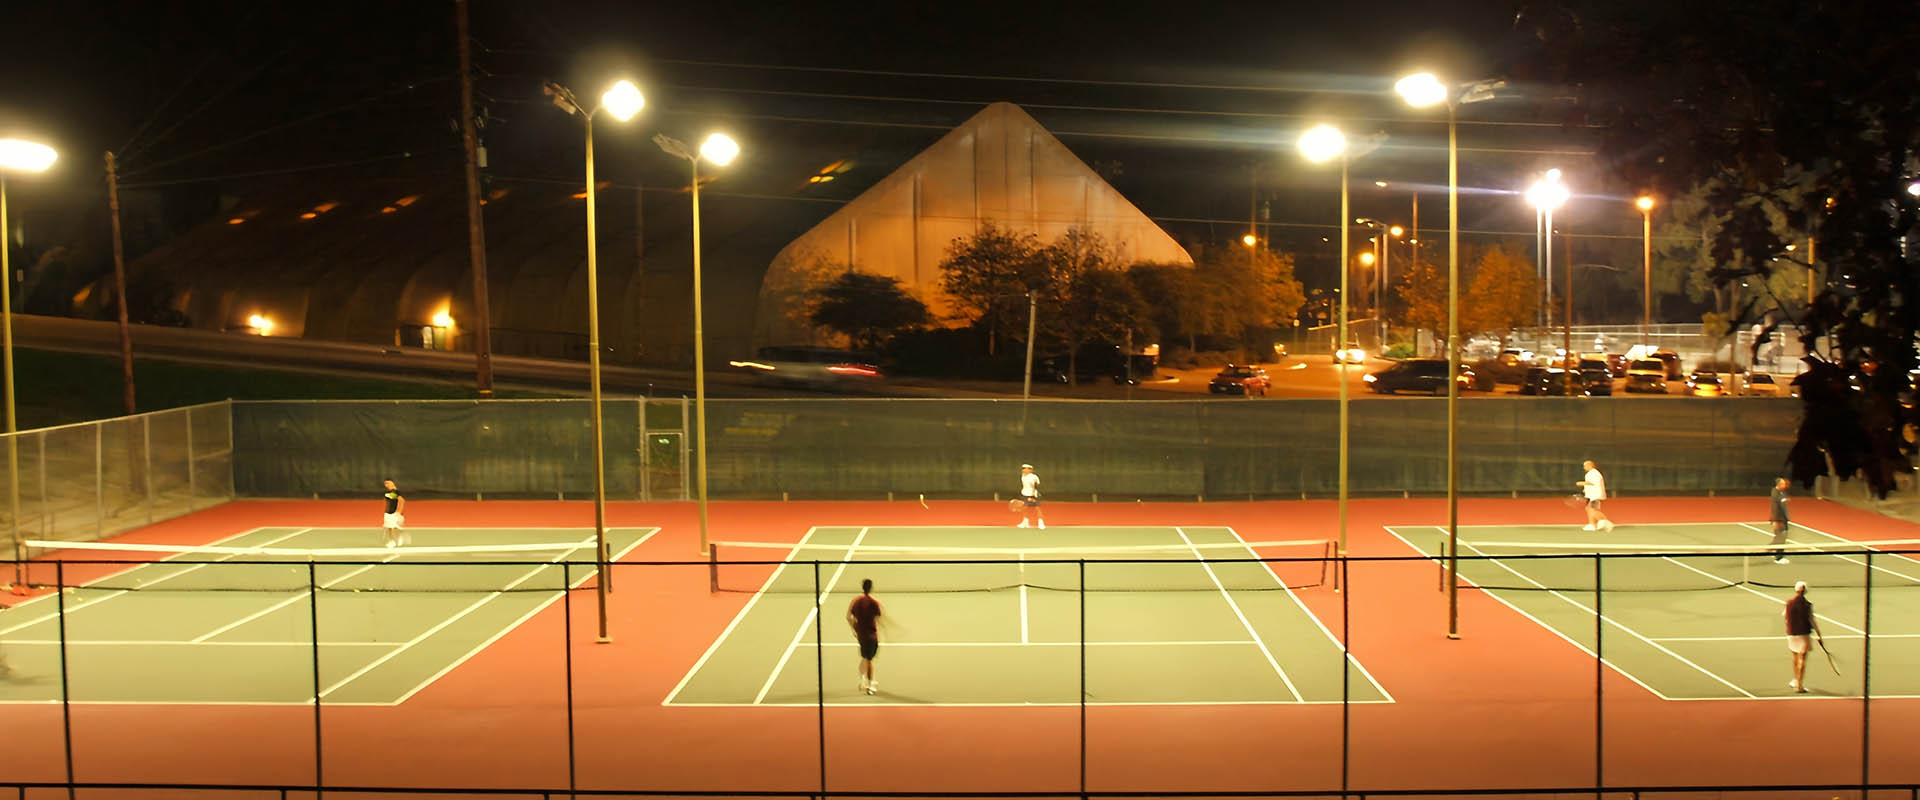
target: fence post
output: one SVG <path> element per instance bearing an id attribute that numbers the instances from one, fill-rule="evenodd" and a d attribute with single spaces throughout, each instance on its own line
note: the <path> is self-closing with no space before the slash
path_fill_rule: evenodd
<path id="1" fill-rule="evenodd" d="M 67 615 L 64 567 L 64 561 L 55 560 L 55 592 L 57 609 L 60 670 L 60 689 L 65 767 L 70 798 L 73 794 L 72 784 L 77 780 L 74 767 L 68 636 L 66 620 Z"/>
<path id="2" fill-rule="evenodd" d="M 195 510 L 196 506 L 197 488 L 196 484 L 197 460 L 195 456 L 193 435 L 194 419 L 191 407 L 187 410 L 186 425 L 187 480 L 188 490 L 188 502 L 187 506 L 189 511 Z"/>
<path id="3" fill-rule="evenodd" d="M 651 474 L 650 469 L 650 443 L 646 416 L 649 397 L 642 395 L 637 398 L 637 457 L 639 465 L 639 497 L 642 502 L 650 501 Z"/>
<path id="4" fill-rule="evenodd" d="M 813 587 L 816 666 L 816 705 L 820 784 L 820 797 L 825 798 L 827 791 L 827 769 L 825 708 L 824 699 L 824 665 L 821 617 L 823 613 L 820 576 L 821 562 L 815 559 L 812 564 Z M 849 551 L 848 558 L 852 557 Z"/>
<path id="5" fill-rule="evenodd" d="M 565 668 L 565 699 L 567 726 L 568 786 L 570 794 L 577 791 L 577 761 L 573 658 L 572 653 L 572 585 L 570 575 L 570 562 L 561 561 L 562 577 L 561 590 L 563 598 L 563 648 Z"/>
<path id="6" fill-rule="evenodd" d="M 1868 796 L 1868 789 L 1870 785 L 1871 747 L 1871 729 L 1870 725 L 1871 693 L 1870 675 L 1872 632 L 1872 603 L 1874 591 L 1874 553 L 1869 551 L 1864 558 L 1865 570 L 1863 609 L 1861 673 L 1862 679 L 1861 789 L 1863 800 Z"/>
<path id="7" fill-rule="evenodd" d="M 308 561 L 307 568 L 309 583 L 310 629 L 312 637 L 312 660 L 314 723 L 314 785 L 316 797 L 323 796 L 324 789 L 323 770 L 323 750 L 321 700 L 322 691 L 320 657 L 320 633 L 318 627 L 318 613 L 316 567 L 314 562 Z"/>
<path id="8" fill-rule="evenodd" d="M 1603 564 L 1602 555 L 1597 552 L 1593 554 L 1594 578 L 1594 592 L 1595 640 L 1594 644 L 1595 664 L 1595 774 L 1595 795 L 1597 799 L 1601 797 L 1604 784 L 1604 664 L 1603 648 L 1604 622 L 1603 605 L 1604 601 Z"/>
<path id="9" fill-rule="evenodd" d="M 1086 561 L 1083 557 L 1078 563 L 1079 645 L 1079 745 L 1080 795 L 1083 800 L 1088 796 L 1087 767 L 1087 666 L 1086 605 Z"/>
<path id="10" fill-rule="evenodd" d="M 151 449 L 151 426 L 152 414 L 141 415 L 142 429 L 142 454 L 143 460 L 141 482 L 145 489 L 147 510 L 147 524 L 151 525 L 154 520 L 154 512 L 155 496 L 153 488 Z"/>
<path id="11" fill-rule="evenodd" d="M 104 538 L 105 501 L 104 494 L 104 458 L 103 453 L 104 423 L 96 422 L 91 424 L 95 432 L 95 472 L 96 484 L 95 488 L 96 506 L 96 540 Z"/>

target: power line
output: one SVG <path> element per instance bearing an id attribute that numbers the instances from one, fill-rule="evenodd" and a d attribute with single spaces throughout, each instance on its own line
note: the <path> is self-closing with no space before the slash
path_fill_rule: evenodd
<path id="1" fill-rule="evenodd" d="M 202 111 L 211 106 L 251 80 L 269 65 L 287 54 L 292 46 L 290 41 L 273 54 L 239 76 L 222 89 L 216 92 L 201 104 L 159 133 L 149 142 L 131 150 L 120 159 L 123 164 L 134 159 Z"/>
<path id="2" fill-rule="evenodd" d="M 211 182 L 247 178 L 269 176 L 347 167 L 387 161 L 410 159 L 416 155 L 410 151 L 361 159 L 255 171 L 213 176 L 121 184 L 122 189 L 137 189 Z"/>

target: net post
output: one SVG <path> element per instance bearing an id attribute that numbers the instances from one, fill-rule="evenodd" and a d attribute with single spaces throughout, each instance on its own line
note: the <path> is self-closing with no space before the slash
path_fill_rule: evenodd
<path id="1" fill-rule="evenodd" d="M 1343 798 L 1350 791 L 1351 754 L 1351 695 L 1350 676 L 1352 660 L 1351 653 L 1350 579 L 1349 575 L 1347 590 L 1341 594 L 1342 627 L 1340 644 L 1342 697 L 1341 702 L 1342 715 L 1341 724 L 1341 769 L 1340 788 Z M 1346 572 L 1347 557 L 1344 553 L 1341 557 L 1341 571 Z"/>
<path id="2" fill-rule="evenodd" d="M 316 565 L 310 559 L 307 564 L 310 633 L 312 637 L 312 671 L 314 739 L 314 785 L 316 796 L 321 796 L 324 787 L 323 772 L 323 741 L 322 737 L 320 639 L 318 620 Z"/>
<path id="3" fill-rule="evenodd" d="M 1438 591 L 1446 592 L 1447 582 L 1447 571 L 1446 567 L 1448 554 L 1448 536 L 1442 535 L 1439 540 L 1437 565 L 1438 569 Z"/>
<path id="4" fill-rule="evenodd" d="M 1346 577 L 1345 571 L 1346 563 L 1346 555 L 1337 552 L 1337 547 L 1334 542 L 1328 541 L 1323 548 L 1320 581 L 1325 584 L 1328 580 L 1329 562 L 1333 563 L 1333 573 L 1332 581 L 1335 593 L 1339 593 L 1343 590 Z"/>
<path id="5" fill-rule="evenodd" d="M 560 565 L 562 569 L 563 623 L 563 645 L 565 680 L 565 697 L 567 728 L 568 787 L 570 793 L 577 789 L 577 756 L 574 687 L 574 673 L 572 644 L 572 588 L 569 562 L 563 560 Z"/>
<path id="6" fill-rule="evenodd" d="M 708 556 L 710 585 L 710 594 L 717 594 L 719 590 L 718 569 L 719 565 L 718 552 L 718 543 L 710 544 Z"/>
<path id="7" fill-rule="evenodd" d="M 71 715 L 70 678 L 64 560 L 55 560 L 55 592 L 57 609 L 60 673 L 60 696 L 62 720 L 64 759 L 67 780 L 70 785 L 76 780 L 73 752 L 73 731 Z"/>
<path id="8" fill-rule="evenodd" d="M 816 559 L 812 564 L 814 615 L 816 667 L 816 693 L 817 745 L 819 761 L 820 794 L 823 798 L 827 792 L 827 775 L 826 730 L 824 692 L 824 662 L 822 636 L 822 619 L 823 614 L 820 573 L 821 563 Z"/>

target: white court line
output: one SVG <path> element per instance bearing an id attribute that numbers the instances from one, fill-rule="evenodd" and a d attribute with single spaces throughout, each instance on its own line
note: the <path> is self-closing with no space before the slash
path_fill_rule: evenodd
<path id="1" fill-rule="evenodd" d="M 1024 562 L 1021 567 L 1023 578 L 1018 586 L 1019 596 L 1020 624 L 1020 640 L 1023 645 L 1030 641 L 1030 631 L 1028 607 L 1028 587 L 1024 577 Z M 1018 559 L 1023 563 L 1025 552 L 1021 552 Z"/>
<path id="2" fill-rule="evenodd" d="M 1597 614 L 1608 624 L 1644 642 L 1703 674 L 1749 698 L 1757 697 L 1742 687 L 1665 647 L 1614 619 Z M 1550 590 L 1544 585 L 1508 565 L 1502 559 L 1492 558 L 1490 562 L 1535 586 L 1589 614 L 1595 614 L 1593 609 L 1557 590 Z M 1482 556 L 1487 555 L 1466 541 L 1460 543 Z"/>
<path id="3" fill-rule="evenodd" d="M 1689 642 L 1700 641 L 1750 641 L 1773 642 L 1783 641 L 1783 635 L 1751 636 L 1728 635 L 1726 636 L 1682 636 L 1654 637 L 1655 641 Z M 1920 634 L 1873 634 L 1872 639 L 1920 639 Z M 1866 639 L 1865 635 L 1845 634 L 1836 634 L 1823 637 L 1840 640 Z"/>
<path id="4" fill-rule="evenodd" d="M 393 700 L 391 705 L 400 705 L 426 687 L 465 663 L 539 613 L 560 600 L 560 596 L 556 593 L 492 635 L 471 649 Z M 658 527 L 631 529 L 647 531 L 640 538 L 620 551 L 609 555 L 609 572 L 613 569 L 613 563 L 639 547 L 660 531 Z M 578 587 L 598 574 L 597 564 L 595 569 L 589 570 L 570 582 L 566 592 Z M 586 546 L 590 549 L 595 545 Z"/>
<path id="5" fill-rule="evenodd" d="M 677 695 L 710 658 L 757 603 L 759 599 L 768 593 L 770 588 L 792 561 L 784 560 L 773 571 L 761 586 L 729 623 L 701 656 L 662 701 L 662 705 L 671 704 Z M 791 559 L 819 530 L 819 526 L 811 526 L 802 537 L 788 552 L 787 559 Z"/>
<path id="6" fill-rule="evenodd" d="M 831 578 L 821 589 L 821 593 L 813 606 L 808 611 L 793 637 L 764 684 L 755 696 L 754 705 L 762 702 L 790 659 L 800 640 L 819 612 L 823 603 L 843 574 L 859 545 L 870 529 L 862 526 L 847 549 L 846 558 L 838 565 Z"/>
<path id="7" fill-rule="evenodd" d="M 64 611 L 58 610 L 0 630 L 0 636 L 38 623 L 57 618 L 63 613 L 70 616 L 79 610 L 92 607 L 137 590 L 108 590 L 107 594 L 89 602 L 78 602 L 66 605 Z M 141 585 L 140 591 L 216 563 L 225 563 L 235 556 L 230 555 L 211 561 L 199 562 L 173 573 Z M 88 588 L 102 581 L 131 574 L 140 569 L 161 564 L 168 560 L 143 563 L 131 569 L 105 576 L 70 589 Z M 311 528 L 300 528 L 289 534 L 269 540 L 268 544 L 286 540 L 312 530 Z M 33 600 L 43 600 L 54 595 L 49 594 Z M 17 609 L 30 603 L 30 601 L 13 607 Z"/>
<path id="8" fill-rule="evenodd" d="M 556 558 L 537 566 L 500 589 L 489 592 L 486 596 L 437 624 L 393 650 L 322 690 L 316 701 L 370 672 L 374 669 L 430 637 L 540 573 L 549 565 L 559 563 L 577 549 L 564 552 Z M 581 547 L 592 547 L 594 543 L 590 540 L 582 543 Z"/>
<path id="9" fill-rule="evenodd" d="M 888 642 L 887 648 L 916 647 L 1078 647 L 1083 643 L 1076 641 L 1044 641 L 1040 642 Z M 1197 640 L 1191 641 L 1158 640 L 1154 641 L 1088 641 L 1083 644 L 1090 647 L 1225 646 L 1257 646 L 1259 642 L 1252 640 Z M 823 645 L 830 648 L 856 647 L 858 642 L 828 642 Z M 800 647 L 814 646 L 812 642 L 801 642 Z"/>
<path id="10" fill-rule="evenodd" d="M 1189 547 L 1200 564 L 1248 633 L 1255 641 L 1260 651 L 1297 702 L 1305 699 L 1291 680 L 1238 605 L 1199 550 L 1180 526 L 1172 528 Z"/>
<path id="11" fill-rule="evenodd" d="M 1654 696 L 1664 700 L 1689 699 L 1669 697 L 1641 679 L 1630 671 L 1620 668 L 1571 636 L 1508 600 L 1500 591 L 1483 589 L 1485 594 L 1533 623 L 1540 628 L 1559 638 L 1589 656 L 1594 657 Z M 1387 533 L 1400 540 L 1410 549 L 1425 556 L 1430 560 L 1445 565 L 1445 560 L 1439 555 L 1429 555 L 1392 526 L 1386 526 Z M 1447 529 L 1441 526 L 1431 526 L 1443 532 Z M 1467 584 L 1482 588 L 1468 579 Z"/>
<path id="12" fill-rule="evenodd" d="M 1789 523 L 1833 540 L 1838 543 L 1859 545 L 1861 549 L 1870 549 L 1871 543 L 1846 539 L 1795 523 Z M 1896 576 L 1901 579 L 1909 582 L 1920 583 L 1920 576 L 1903 573 L 1874 563 L 1871 570 Z M 1865 566 L 1869 563 L 1851 555 L 1833 554 L 1848 562 Z M 1771 539 L 1773 532 L 1748 523 L 1740 523 L 1742 526 L 1764 534 Z M 1887 557 L 1912 559 L 1904 554 L 1887 554 Z M 1824 553 L 1808 553 L 1804 555 L 1821 555 Z M 1794 544 L 1790 538 L 1788 544 Z M 1883 559 L 1874 559 L 1875 563 Z"/>
<path id="13" fill-rule="evenodd" d="M 231 647 L 289 647 L 312 648 L 316 643 L 304 641 L 261 642 L 247 641 L 230 641 L 212 642 L 169 640 L 70 640 L 64 643 L 69 646 L 208 646 Z M 320 647 L 399 647 L 402 643 L 394 642 L 319 642 Z M 61 645 L 61 640 L 25 639 L 10 639 L 5 642 L 6 646 L 23 645 Z"/>
<path id="14" fill-rule="evenodd" d="M 194 642 L 205 642 L 213 637 L 229 631 L 307 598 L 306 594 L 296 594 L 255 613 L 254 613 L 195 638 Z M 368 564 L 334 579 L 321 584 L 317 588 L 327 589 L 350 577 L 357 575 L 373 568 L 377 564 Z M 378 563 L 388 563 L 401 555 L 396 547 L 395 552 Z"/>
<path id="15" fill-rule="evenodd" d="M 1667 561 L 1688 570 L 1727 584 L 1730 588 L 1735 588 L 1749 593 L 1765 600 L 1770 604 L 1776 606 L 1784 606 L 1782 601 L 1743 583 L 1728 581 L 1724 578 L 1697 568 L 1671 557 L 1662 557 L 1662 561 Z M 1816 614 L 1816 618 L 1830 622 L 1837 626 L 1856 633 L 1863 632 L 1859 629 L 1826 615 Z"/>
<path id="16" fill-rule="evenodd" d="M 1342 652 L 1345 659 L 1360 671 L 1373 687 L 1389 702 L 1393 702 L 1393 697 L 1358 659 L 1353 656 L 1346 645 L 1305 605 L 1293 591 L 1271 568 L 1271 562 L 1262 562 L 1261 567 L 1284 593 L 1292 600 L 1302 613 L 1316 625 L 1333 645 Z M 1231 526 L 1225 527 L 1252 557 L 1262 558 L 1245 539 Z M 1339 569 L 1337 562 L 1332 568 Z"/>

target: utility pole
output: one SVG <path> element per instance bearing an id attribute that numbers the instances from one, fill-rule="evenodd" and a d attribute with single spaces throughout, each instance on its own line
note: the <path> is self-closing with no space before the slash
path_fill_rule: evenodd
<path id="1" fill-rule="evenodd" d="M 473 278 L 473 300 L 476 318 L 472 322 L 476 360 L 476 392 L 483 400 L 493 395 L 493 374 L 491 362 L 490 319 L 490 299 L 486 274 L 486 258 L 478 172 L 479 164 L 472 91 L 472 71 L 467 0 L 455 0 L 457 41 L 460 82 L 460 109 L 467 205 L 470 268 Z"/>
<path id="2" fill-rule="evenodd" d="M 117 310 L 123 372 L 123 393 L 124 413 L 130 416 L 136 413 L 135 390 L 130 333 L 123 246 L 120 219 L 120 208 L 117 190 L 117 162 L 114 154 L 109 150 L 105 155 L 105 165 L 108 188 Z"/>

